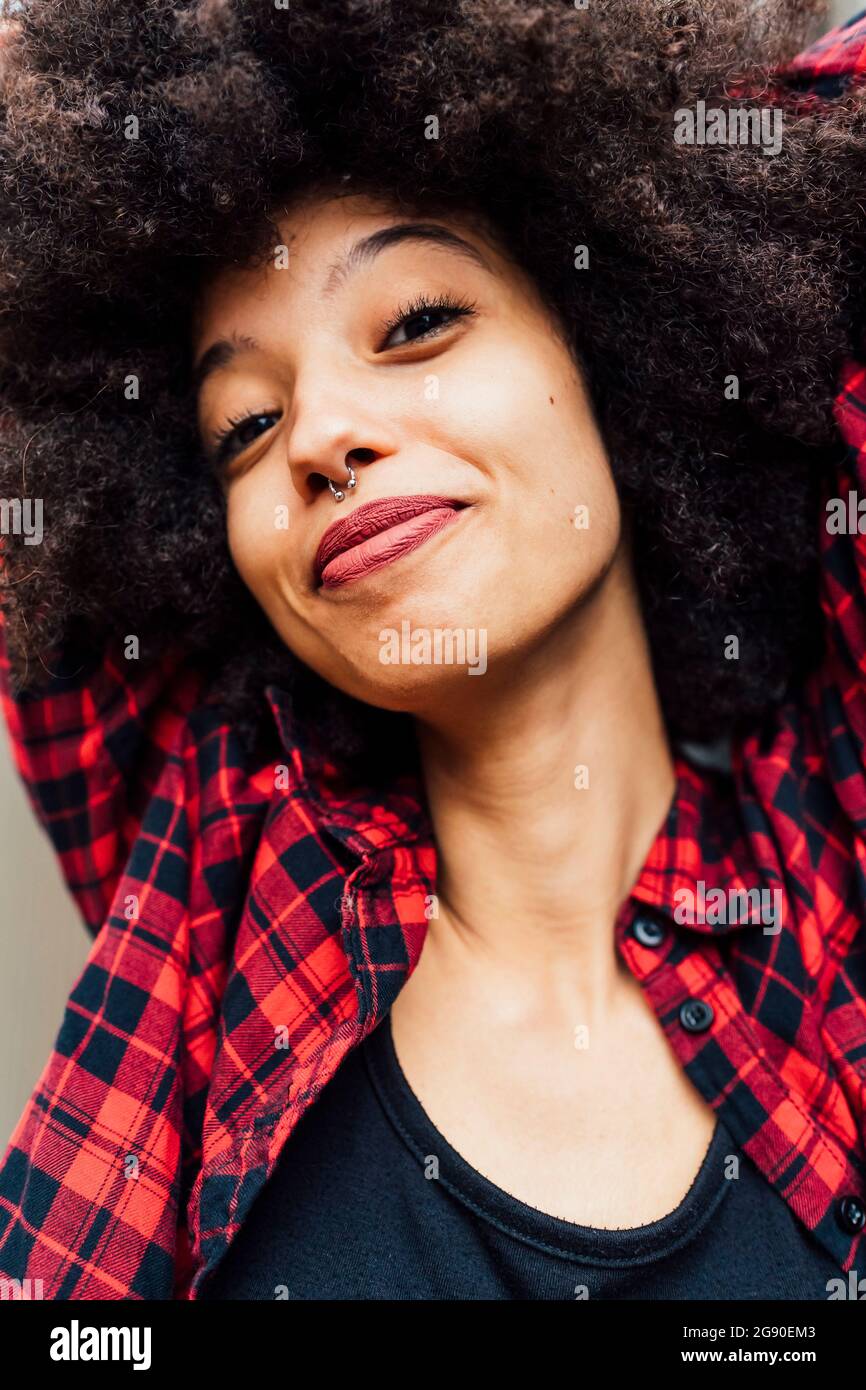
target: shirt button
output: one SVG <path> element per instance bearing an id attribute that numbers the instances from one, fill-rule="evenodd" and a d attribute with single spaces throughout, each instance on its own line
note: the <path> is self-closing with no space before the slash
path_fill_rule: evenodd
<path id="1" fill-rule="evenodd" d="M 636 940 L 642 945 L 649 948 L 657 948 L 665 939 L 667 933 L 662 924 L 654 918 L 647 915 L 638 915 L 632 924 L 631 933 Z"/>
<path id="2" fill-rule="evenodd" d="M 686 1001 L 679 1010 L 679 1016 L 680 1022 L 684 1029 L 691 1033 L 701 1033 L 710 1028 L 714 1018 L 714 1011 L 710 1004 L 700 999 L 694 998 Z"/>
<path id="3" fill-rule="evenodd" d="M 843 1230 L 852 1235 L 860 1232 L 866 1225 L 866 1209 L 856 1196 L 846 1196 L 839 1201 L 836 1211 L 838 1221 Z"/>

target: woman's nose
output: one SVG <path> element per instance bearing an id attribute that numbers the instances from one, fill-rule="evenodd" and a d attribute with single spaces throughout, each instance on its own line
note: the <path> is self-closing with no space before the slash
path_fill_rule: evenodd
<path id="1" fill-rule="evenodd" d="M 341 492 L 343 497 L 334 497 L 339 501 L 350 495 L 359 484 L 362 473 L 378 460 L 397 453 L 397 444 L 392 429 L 385 423 L 380 424 L 365 411 L 343 411 L 339 413 L 312 410 L 307 407 L 303 414 L 296 411 L 288 441 L 288 462 L 296 489 L 310 501 L 329 484 L 332 494 Z"/>

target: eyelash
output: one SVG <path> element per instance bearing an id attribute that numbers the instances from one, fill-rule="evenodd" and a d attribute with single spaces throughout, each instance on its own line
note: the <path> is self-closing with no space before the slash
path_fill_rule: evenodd
<path id="1" fill-rule="evenodd" d="M 413 318 L 425 312 L 437 311 L 449 313 L 453 319 L 470 316 L 476 312 L 476 304 L 471 301 L 444 294 L 430 298 L 422 294 L 407 303 L 398 307 L 393 316 L 380 326 L 381 352 L 387 339 L 394 330 Z M 429 330 L 413 342 L 432 336 L 441 330 L 445 325 Z"/>
<path id="2" fill-rule="evenodd" d="M 381 324 L 379 331 L 381 345 L 379 351 L 383 350 L 389 336 L 399 327 L 424 313 L 437 312 L 449 313 L 452 320 L 473 315 L 477 310 L 474 302 L 443 294 L 432 298 L 421 294 L 396 310 L 392 317 Z M 231 418 L 214 434 L 213 463 L 217 466 L 224 464 L 228 445 L 235 432 L 248 422 L 260 416 L 267 417 L 279 412 L 264 410 L 244 413 L 240 416 Z M 424 332 L 409 342 L 417 342 L 434 336 L 447 326 L 447 322 Z"/>
<path id="3" fill-rule="evenodd" d="M 212 460 L 216 467 L 226 463 L 227 447 L 233 435 L 243 425 L 260 416 L 265 417 L 278 413 L 274 411 L 263 410 L 259 411 L 246 412 L 238 417 L 230 417 L 222 428 L 217 430 L 214 435 Z"/>

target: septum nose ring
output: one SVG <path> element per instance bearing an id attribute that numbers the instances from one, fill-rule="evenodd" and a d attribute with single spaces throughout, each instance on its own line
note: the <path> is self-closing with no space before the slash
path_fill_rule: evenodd
<path id="1" fill-rule="evenodd" d="M 346 465 L 349 474 L 349 478 L 344 486 L 348 489 L 354 489 L 357 484 L 357 480 L 353 466 L 347 460 Z M 328 485 L 333 495 L 335 502 L 338 503 L 345 499 L 346 493 L 341 489 L 336 488 L 332 481 L 328 479 Z"/>

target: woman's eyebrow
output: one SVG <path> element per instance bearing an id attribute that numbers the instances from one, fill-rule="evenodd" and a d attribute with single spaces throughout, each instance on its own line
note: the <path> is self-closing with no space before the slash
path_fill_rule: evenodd
<path id="1" fill-rule="evenodd" d="M 201 357 L 193 368 L 191 379 L 194 394 L 198 394 L 205 380 L 213 373 L 224 368 L 242 351 L 259 351 L 259 343 L 250 337 L 233 333 L 230 338 L 216 340 Z"/>
<path id="2" fill-rule="evenodd" d="M 484 270 L 493 271 L 491 266 L 477 247 L 449 228 L 435 223 L 408 222 L 385 227 L 358 240 L 343 257 L 331 265 L 323 287 L 322 298 L 330 298 L 348 276 L 372 261 L 385 250 L 406 242 L 421 242 L 438 246 L 456 253 L 473 262 Z"/>
<path id="3" fill-rule="evenodd" d="M 358 240 L 343 257 L 329 267 L 322 293 L 323 300 L 331 297 L 346 278 L 387 250 L 407 242 L 419 242 L 436 245 L 470 260 L 484 270 L 493 273 L 493 269 L 479 249 L 452 230 L 435 223 L 403 223 L 383 228 Z M 233 334 L 230 338 L 217 340 L 207 349 L 193 369 L 192 385 L 195 395 L 199 392 L 205 381 L 211 374 L 226 367 L 242 351 L 259 349 L 259 343 L 246 336 Z"/>

